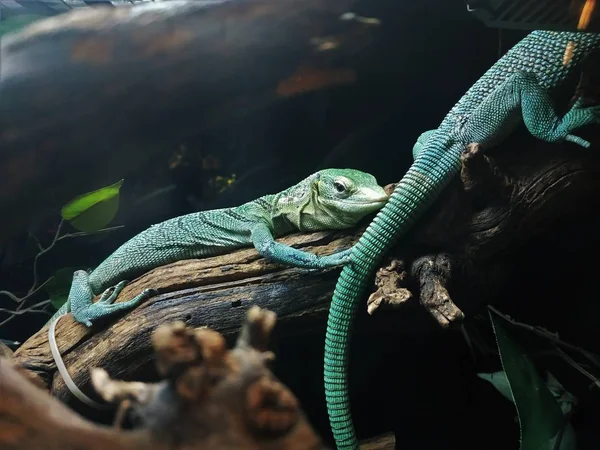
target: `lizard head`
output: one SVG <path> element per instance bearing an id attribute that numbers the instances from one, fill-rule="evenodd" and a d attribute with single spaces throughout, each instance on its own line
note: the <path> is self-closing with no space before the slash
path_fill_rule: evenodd
<path id="1" fill-rule="evenodd" d="M 353 227 L 365 216 L 382 208 L 389 197 L 373 175 L 354 169 L 324 169 L 309 177 L 309 188 L 303 197 L 300 203 L 295 206 L 295 211 L 288 216 L 300 231 L 311 231 L 333 229 L 341 229 Z"/>

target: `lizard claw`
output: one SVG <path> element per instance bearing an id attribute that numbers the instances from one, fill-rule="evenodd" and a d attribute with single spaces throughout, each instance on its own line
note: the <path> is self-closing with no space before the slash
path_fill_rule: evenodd
<path id="1" fill-rule="evenodd" d="M 154 289 L 145 289 L 144 291 L 136 296 L 132 299 L 124 302 L 112 304 L 109 300 L 116 298 L 115 292 L 101 301 L 83 306 L 77 305 L 74 309 L 72 306 L 72 313 L 76 321 L 84 324 L 89 327 L 92 326 L 92 321 L 103 319 L 116 313 L 129 310 L 135 307 L 158 291 Z"/>
<path id="2" fill-rule="evenodd" d="M 566 131 L 565 140 L 581 146 L 588 149 L 591 145 L 590 142 L 578 136 L 571 134 L 571 131 L 584 126 L 600 123 L 600 105 L 585 107 L 580 106 L 580 103 L 576 102 L 575 104 L 564 117 L 563 121 Z"/>
<path id="3" fill-rule="evenodd" d="M 320 257 L 318 261 L 318 268 L 323 268 L 334 267 L 340 265 L 344 265 L 350 262 L 351 258 L 351 253 L 352 249 L 348 249 L 329 255 Z"/>
<path id="4" fill-rule="evenodd" d="M 113 303 L 128 282 L 125 280 L 120 282 L 116 285 L 105 290 L 101 295 L 98 303 L 110 304 Z"/>

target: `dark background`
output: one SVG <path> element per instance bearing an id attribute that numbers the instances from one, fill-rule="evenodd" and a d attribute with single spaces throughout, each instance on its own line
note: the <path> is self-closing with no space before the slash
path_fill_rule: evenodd
<path id="1" fill-rule="evenodd" d="M 488 28 L 469 14 L 461 0 L 404 0 L 393 2 L 360 2 L 356 10 L 362 15 L 383 18 L 384 26 L 374 45 L 356 56 L 362 60 L 357 84 L 302 96 L 228 122 L 181 143 L 168 158 L 155 159 L 127 177 L 121 192 L 120 210 L 113 223 L 126 226 L 114 233 L 62 241 L 40 260 L 39 270 L 42 281 L 62 266 L 93 267 L 128 238 L 159 221 L 196 210 L 236 205 L 284 188 L 322 167 L 352 167 L 373 173 L 383 185 L 399 180 L 412 161 L 411 148 L 421 132 L 437 127 L 449 109 L 495 60 L 526 33 Z M 361 438 L 394 429 L 399 448 L 449 449 L 456 448 L 517 449 L 519 436 L 514 407 L 485 382 L 476 377 L 476 372 L 500 370 L 497 359 L 472 360 L 463 337 L 456 331 L 404 336 L 400 330 L 393 334 L 355 333 L 351 356 L 351 396 L 355 424 Z M 499 295 L 516 308 L 520 299 L 536 297 L 540 303 L 520 310 L 520 320 L 541 323 L 586 347 L 585 333 L 581 334 L 580 319 L 569 307 L 574 298 L 595 300 L 591 283 L 575 283 L 571 280 L 592 280 L 598 264 L 590 264 L 597 242 L 575 236 L 593 236 L 599 220 L 582 212 L 575 222 L 567 218 L 556 233 L 537 236 L 515 259 L 514 279 Z M 298 395 L 310 419 L 324 437 L 330 438 L 322 384 L 323 333 L 310 333 L 305 336 L 276 340 L 275 373 Z M 0 287 L 22 296 L 31 283 L 31 263 L 36 250 L 30 232 L 46 246 L 52 239 L 59 215 L 41 220 L 0 250 Z M 574 418 L 580 450 L 598 448 L 600 416 L 597 393 L 585 391 L 586 380 L 564 368 L 566 378 L 586 396 L 581 412 Z M 47 316 L 27 315 L 15 319 L 0 330 L 0 337 L 24 341 L 45 323 Z M 213 185 L 216 176 L 237 176 L 232 186 L 219 195 Z M 542 306 L 550 298 L 563 300 L 564 310 L 550 315 Z M 206 170 L 206 161 L 217 161 L 214 170 Z M 12 306 L 0 296 L 0 306 Z M 583 224 L 590 233 L 580 233 Z"/>

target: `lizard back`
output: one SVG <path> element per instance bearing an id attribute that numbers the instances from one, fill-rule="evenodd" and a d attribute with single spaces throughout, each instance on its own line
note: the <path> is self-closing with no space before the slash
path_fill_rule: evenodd
<path id="1" fill-rule="evenodd" d="M 270 195 L 237 207 L 197 212 L 173 218 L 152 226 L 133 237 L 119 247 L 90 273 L 89 283 L 96 294 L 124 279 L 130 280 L 154 268 L 181 260 L 213 256 L 225 253 L 230 250 L 251 245 L 251 227 L 258 220 L 268 220 L 267 215 L 259 213 L 271 207 Z"/>
<path id="2" fill-rule="evenodd" d="M 530 33 L 514 46 L 484 73 L 447 114 L 439 128 L 445 132 L 449 130 L 458 131 L 464 126 L 470 116 L 496 88 L 504 82 L 509 76 L 518 71 L 529 72 L 535 74 L 541 87 L 549 90 L 561 84 L 578 64 L 585 54 L 599 45 L 600 41 L 600 35 L 595 33 L 546 31 L 538 30 Z M 563 60 L 569 41 L 574 45 L 572 55 L 566 65 Z"/>

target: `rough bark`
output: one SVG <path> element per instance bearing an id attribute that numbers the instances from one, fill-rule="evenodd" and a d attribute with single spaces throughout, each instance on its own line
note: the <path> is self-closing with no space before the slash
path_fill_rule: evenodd
<path id="1" fill-rule="evenodd" d="M 361 450 L 395 450 L 395 437 L 393 433 L 388 433 L 368 439 L 362 440 L 360 447 Z"/>
<path id="2" fill-rule="evenodd" d="M 354 0 L 287 0 L 274 2 L 266 0 L 227 0 L 223 1 L 171 2 L 161 8 L 147 8 L 145 13 L 130 13 L 128 8 L 93 8 L 77 10 L 36 23 L 16 35 L 3 37 L 0 46 L 0 187 L 0 210 L 11 212 L 0 223 L 0 243 L 29 226 L 35 217 L 43 217 L 79 194 L 116 181 L 142 166 L 144 162 L 170 151 L 188 137 L 217 123 L 301 93 L 354 82 L 356 78 L 356 61 L 346 58 L 367 44 L 377 26 L 355 20 L 340 20 L 340 16 L 349 10 Z"/>
<path id="3" fill-rule="evenodd" d="M 192 330 L 180 322 L 161 326 L 153 333 L 152 341 L 162 382 L 151 384 L 111 380 L 103 369 L 96 368 L 94 372 L 94 387 L 106 401 L 130 410 L 138 425 L 134 431 L 125 431 L 95 425 L 80 418 L 59 402 L 18 375 L 5 360 L 0 359 L 0 388 L 3 398 L 0 408 L 0 447 L 4 449 L 98 449 L 102 448 L 125 449 L 242 449 L 246 448 L 283 449 L 322 449 L 322 444 L 306 420 L 294 395 L 274 377 L 264 364 L 273 356 L 265 348 L 276 319 L 274 313 L 256 307 L 248 311 L 248 319 L 234 349 L 227 350 L 223 336 L 207 328 Z"/>
<path id="4" fill-rule="evenodd" d="M 69 314 L 59 322 L 56 329 L 57 341 L 66 364 L 76 383 L 81 386 L 89 385 L 89 368 L 96 366 L 106 368 L 111 374 L 127 378 L 133 375 L 131 368 L 147 366 L 150 358 L 150 335 L 159 323 L 172 320 L 180 320 L 191 326 L 209 326 L 228 336 L 237 331 L 249 305 L 258 305 L 278 313 L 281 331 L 290 332 L 323 326 L 322 320 L 326 315 L 330 294 L 340 270 L 334 269 L 321 272 L 279 267 L 262 259 L 254 249 L 247 249 L 221 256 L 197 260 L 182 261 L 155 269 L 133 281 L 123 290 L 117 301 L 128 299 L 133 293 L 150 286 L 158 290 L 159 294 L 119 320 L 112 323 L 103 332 L 97 326 L 91 329 L 78 325 Z M 51 379 L 52 392 L 64 400 L 70 395 L 60 376 L 55 376 L 55 368 L 48 344 L 47 335 L 48 328 L 44 327 L 24 343 L 15 353 L 16 362 L 40 374 L 44 380 Z M 355 238 L 341 233 L 316 233 L 286 237 L 280 241 L 320 254 L 328 253 L 350 246 Z"/>
<path id="5" fill-rule="evenodd" d="M 442 328 L 460 326 L 465 318 L 487 303 L 496 302 L 495 292 L 508 279 L 513 255 L 537 233 L 547 232 L 560 225 L 560 220 L 570 214 L 585 213 L 597 208 L 596 192 L 599 187 L 600 163 L 597 153 L 571 144 L 548 144 L 530 139 L 531 146 L 526 148 L 523 140 L 517 140 L 487 153 L 477 144 L 472 143 L 462 156 L 463 167 L 460 175 L 408 237 L 389 256 L 376 275 L 376 288 L 368 300 L 368 313 L 373 314 L 379 309 L 401 309 L 408 314 L 418 302 Z M 595 143 L 600 137 L 600 131 L 596 127 L 584 136 Z"/>
<path id="6" fill-rule="evenodd" d="M 326 450 L 307 420 L 292 392 L 273 376 L 266 364 L 275 357 L 268 349 L 271 332 L 277 319 L 273 312 L 254 306 L 248 310 L 234 348 L 228 351 L 224 336 L 206 327 L 192 329 L 179 320 L 159 326 L 151 335 L 157 370 L 162 381 L 156 383 L 128 382 L 111 379 L 104 369 L 92 368 L 92 382 L 97 393 L 108 403 L 116 406 L 118 411 L 114 428 L 94 424 L 83 419 L 42 389 L 36 387 L 14 369 L 12 362 L 0 356 L 0 390 L 2 397 L 0 404 L 0 449 L 31 449 L 92 450 L 105 448 L 138 450 L 187 449 L 208 450 L 215 449 Z M 381 450 L 394 448 L 394 435 L 389 434 L 368 440 L 360 448 L 365 450 Z M 133 422 L 134 431 L 122 431 L 120 421 L 127 416 Z"/>

